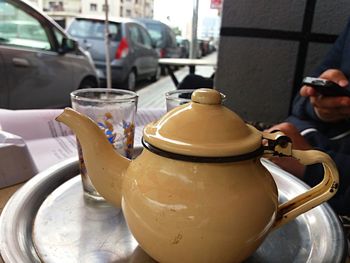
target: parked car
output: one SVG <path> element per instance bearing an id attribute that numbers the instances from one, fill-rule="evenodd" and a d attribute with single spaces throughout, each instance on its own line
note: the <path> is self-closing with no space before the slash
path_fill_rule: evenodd
<path id="1" fill-rule="evenodd" d="M 181 57 L 184 58 L 188 58 L 190 55 L 191 43 L 189 40 L 181 38 L 182 37 L 176 37 L 178 44 L 182 50 L 182 54 Z M 195 57 L 198 59 L 200 59 L 202 56 L 202 51 L 200 46 L 200 42 L 198 41 L 196 41 L 196 53 Z"/>
<path id="2" fill-rule="evenodd" d="M 213 39 L 198 39 L 198 41 L 200 48 L 202 56 L 206 56 L 206 55 L 210 54 L 216 50 L 216 46 L 215 48 Z"/>
<path id="3" fill-rule="evenodd" d="M 113 87 L 122 88 L 131 90 L 135 90 L 136 81 L 141 79 L 150 78 L 155 81 L 160 77 L 160 69 L 158 65 L 158 54 L 152 45 L 152 41 L 150 36 L 146 29 L 139 23 L 133 19 L 119 18 L 113 19 L 112 17 L 109 21 L 110 43 L 110 48 L 112 84 Z M 67 28 L 67 32 L 76 39 L 78 40 L 82 47 L 88 50 L 92 57 L 99 74 L 102 86 L 106 85 L 106 74 L 105 33 L 105 17 L 95 17 L 83 16 L 75 18 Z"/>
<path id="4" fill-rule="evenodd" d="M 160 58 L 181 58 L 181 47 L 177 43 L 175 34 L 171 28 L 167 25 L 159 21 L 151 19 L 141 18 L 136 19 L 145 26 L 148 30 L 155 46 L 156 46 Z M 162 72 L 164 75 L 166 71 L 164 67 L 162 68 Z"/>
<path id="5" fill-rule="evenodd" d="M 96 70 L 88 53 L 79 48 L 77 42 L 70 38 L 59 25 L 50 18 L 26 2 L 17 0 L 1 0 L 0 6 L 0 107 L 10 109 L 51 108 L 57 108 L 70 105 L 70 92 L 79 88 L 98 87 L 98 80 Z"/>
<path id="6" fill-rule="evenodd" d="M 183 38 L 179 36 L 176 36 L 177 45 L 181 48 L 181 56 L 179 57 L 183 58 L 187 58 L 189 57 L 190 47 L 190 41 L 187 39 Z"/>
<path id="7" fill-rule="evenodd" d="M 209 41 L 204 39 L 198 39 L 198 41 L 200 48 L 202 56 L 205 56 L 209 54 L 210 52 L 209 45 Z"/>

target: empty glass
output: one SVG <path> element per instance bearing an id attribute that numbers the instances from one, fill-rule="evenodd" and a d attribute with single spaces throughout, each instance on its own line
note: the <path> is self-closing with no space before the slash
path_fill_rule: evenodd
<path id="1" fill-rule="evenodd" d="M 192 93 L 197 89 L 178 89 L 180 90 L 176 90 L 170 91 L 165 94 L 166 100 L 166 107 L 167 111 L 169 111 L 178 106 L 182 105 L 191 101 L 191 97 Z M 222 102 L 223 104 L 227 96 L 222 93 L 221 94 Z"/>
<path id="2" fill-rule="evenodd" d="M 125 90 L 100 88 L 98 89 L 83 89 L 77 90 L 71 93 L 72 108 L 94 120 L 105 134 L 107 138 L 117 151 L 127 158 L 131 158 L 133 154 L 133 148 L 135 128 L 134 120 L 137 108 L 138 95 L 134 92 Z M 80 167 L 84 194 L 96 200 L 103 200 L 103 197 L 99 195 L 89 178 L 86 170 L 81 147 L 77 140 Z"/>
<path id="3" fill-rule="evenodd" d="M 166 107 L 167 111 L 169 111 L 174 108 L 183 104 L 187 103 L 191 101 L 191 96 L 194 90 L 196 89 L 184 89 L 182 90 L 176 90 L 170 91 L 165 94 L 166 100 Z"/>

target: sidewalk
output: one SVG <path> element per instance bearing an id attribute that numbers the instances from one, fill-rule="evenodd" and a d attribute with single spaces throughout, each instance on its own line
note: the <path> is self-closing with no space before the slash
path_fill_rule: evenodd
<path id="1" fill-rule="evenodd" d="M 171 76 L 165 76 L 156 82 L 142 88 L 136 92 L 139 96 L 138 107 L 143 109 L 146 108 L 151 109 L 149 108 L 165 109 L 165 93 L 172 90 L 176 89 L 174 84 L 170 77 Z M 210 77 L 214 71 L 214 68 L 209 66 L 196 66 L 196 74 L 198 74 L 206 77 Z M 189 74 L 189 67 L 183 67 L 176 71 L 175 74 L 180 82 L 185 76 Z M 202 58 L 206 60 L 215 60 L 217 56 L 217 52 L 215 52 Z"/>

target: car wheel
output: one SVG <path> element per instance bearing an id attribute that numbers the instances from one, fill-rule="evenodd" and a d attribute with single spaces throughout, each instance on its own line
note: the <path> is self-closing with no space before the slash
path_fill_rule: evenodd
<path id="1" fill-rule="evenodd" d="M 97 81 L 95 79 L 91 78 L 87 78 L 83 80 L 80 84 L 78 89 L 93 88 L 97 88 L 98 86 Z"/>
<path id="2" fill-rule="evenodd" d="M 126 80 L 125 81 L 124 88 L 131 91 L 135 91 L 136 87 L 136 74 L 134 70 L 132 70 L 129 74 Z"/>
<path id="3" fill-rule="evenodd" d="M 158 65 L 155 73 L 151 78 L 151 81 L 154 82 L 158 81 L 160 79 L 161 73 L 161 67 L 159 66 Z"/>
<path id="4" fill-rule="evenodd" d="M 161 66 L 161 75 L 164 76 L 168 75 L 168 70 L 165 66 Z"/>

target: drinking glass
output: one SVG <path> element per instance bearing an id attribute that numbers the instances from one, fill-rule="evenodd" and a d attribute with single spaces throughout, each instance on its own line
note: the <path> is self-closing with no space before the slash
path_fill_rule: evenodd
<path id="1" fill-rule="evenodd" d="M 137 108 L 138 96 L 135 92 L 117 89 L 94 88 L 92 89 L 82 89 L 71 92 L 71 98 L 72 108 L 94 120 L 105 134 L 108 140 L 119 153 L 128 158 L 131 158 L 133 154 L 133 148 L 135 128 L 134 122 Z M 89 197 L 96 200 L 103 200 L 103 198 L 96 190 L 91 182 L 86 169 L 84 159 L 79 141 L 77 139 L 77 144 L 82 184 L 85 196 Z"/>
<path id="2" fill-rule="evenodd" d="M 167 111 L 169 111 L 178 106 L 182 105 L 191 101 L 191 97 L 192 93 L 197 89 L 178 89 L 180 90 L 176 90 L 170 91 L 165 94 L 166 100 L 166 107 Z M 223 93 L 221 93 L 222 103 L 224 103 L 226 98 L 226 94 L 225 96 Z"/>
<path id="3" fill-rule="evenodd" d="M 165 94 L 166 100 L 166 107 L 167 111 L 169 111 L 174 108 L 183 104 L 187 103 L 191 101 L 191 96 L 194 90 L 196 89 L 183 89 L 181 90 L 176 90 L 170 91 Z"/>

